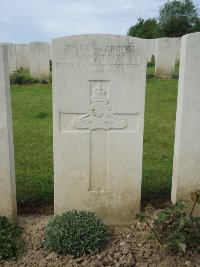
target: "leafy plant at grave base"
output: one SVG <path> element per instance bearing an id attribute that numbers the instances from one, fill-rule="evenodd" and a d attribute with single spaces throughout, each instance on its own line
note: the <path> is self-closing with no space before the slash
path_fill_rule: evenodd
<path id="1" fill-rule="evenodd" d="M 31 77 L 25 74 L 23 71 L 19 70 L 10 75 L 10 83 L 12 84 L 16 84 L 21 85 L 28 84 L 39 83 L 39 79 Z"/>
<path id="2" fill-rule="evenodd" d="M 147 79 L 151 79 L 155 78 L 155 75 L 151 73 L 147 73 L 146 76 Z"/>
<path id="3" fill-rule="evenodd" d="M 15 221 L 12 221 L 3 216 L 0 216 L 0 262 L 5 259 L 15 259 L 18 255 L 22 248 L 22 241 L 20 240 L 20 236 L 21 232 Z"/>
<path id="4" fill-rule="evenodd" d="M 48 84 L 48 81 L 44 79 L 41 79 L 39 82 L 42 84 Z"/>
<path id="5" fill-rule="evenodd" d="M 155 62 L 153 61 L 147 63 L 147 67 L 154 67 L 155 66 Z M 152 55 L 152 57 L 153 57 L 153 56 Z"/>
<path id="6" fill-rule="evenodd" d="M 49 82 L 52 83 L 52 72 L 50 70 L 49 78 Z"/>
<path id="7" fill-rule="evenodd" d="M 139 216 L 141 222 L 144 222 L 150 231 L 152 237 L 156 239 L 165 249 L 169 249 L 174 252 L 180 252 L 185 253 L 186 249 L 200 244 L 200 217 L 193 217 L 192 215 L 196 204 L 200 204 L 200 190 L 196 189 L 191 192 L 191 197 L 194 202 L 192 209 L 189 215 L 186 214 L 185 209 L 189 207 L 186 202 L 181 200 L 177 201 L 177 203 L 166 208 L 156 214 L 154 209 L 150 206 L 146 208 L 145 212 Z"/>
<path id="8" fill-rule="evenodd" d="M 101 251 L 105 246 L 108 240 L 109 233 L 107 228 L 99 218 L 97 218 L 95 214 L 91 212 L 81 211 L 72 210 L 55 217 L 51 219 L 47 226 L 45 233 L 44 242 L 44 248 L 48 250 L 57 252 L 60 254 L 70 254 L 74 255 L 78 257 L 84 254 Z"/>
<path id="9" fill-rule="evenodd" d="M 173 74 L 172 77 L 172 79 L 178 79 L 179 78 L 179 74 Z"/>

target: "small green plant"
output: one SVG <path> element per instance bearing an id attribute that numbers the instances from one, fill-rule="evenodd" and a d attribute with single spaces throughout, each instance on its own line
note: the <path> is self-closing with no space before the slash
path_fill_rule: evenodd
<path id="1" fill-rule="evenodd" d="M 31 77 L 26 73 L 20 70 L 17 71 L 10 75 L 10 83 L 12 84 L 16 84 L 21 85 L 28 84 L 39 83 L 39 79 Z"/>
<path id="2" fill-rule="evenodd" d="M 12 221 L 3 216 L 0 216 L 0 263 L 2 260 L 9 259 L 15 259 L 18 255 L 20 251 L 22 248 L 22 241 L 20 240 L 20 236 L 21 232 L 15 221 Z"/>
<path id="3" fill-rule="evenodd" d="M 77 211 L 73 210 L 65 213 L 59 216 L 54 217 L 48 224 L 45 232 L 44 243 L 44 248 L 48 250 L 57 252 L 60 254 L 71 254 L 76 256 L 80 256 L 92 252 L 97 252 L 102 250 L 106 244 L 108 239 L 108 229 L 99 218 L 97 218 L 95 214 L 91 212 L 81 211 Z"/>
<path id="4" fill-rule="evenodd" d="M 49 115 L 50 114 L 46 111 L 42 111 L 44 112 L 39 112 L 36 116 L 37 119 L 44 119 L 48 117 Z"/>
<path id="5" fill-rule="evenodd" d="M 179 74 L 178 73 L 174 73 L 172 76 L 172 79 L 178 79 L 179 78 Z"/>
<path id="6" fill-rule="evenodd" d="M 189 216 L 185 211 L 188 206 L 186 202 L 180 200 L 175 204 L 168 207 L 157 213 L 151 206 L 147 207 L 144 213 L 139 216 L 140 220 L 145 223 L 147 227 L 150 231 L 151 237 L 155 238 L 164 248 L 172 250 L 174 252 L 181 252 L 185 253 L 186 249 L 200 244 L 200 217 L 193 217 L 192 215 L 195 207 L 197 203 L 200 203 L 200 190 L 194 190 L 191 194 L 192 199 L 194 200 L 194 204 L 191 211 Z"/>
<path id="7" fill-rule="evenodd" d="M 147 67 L 154 67 L 155 65 L 154 59 L 152 59 L 150 63 L 149 61 L 147 64 Z M 153 57 L 153 56 L 152 55 L 152 57 Z"/>
<path id="8" fill-rule="evenodd" d="M 44 79 L 41 79 L 39 82 L 39 83 L 44 84 L 48 84 L 48 81 Z"/>
<path id="9" fill-rule="evenodd" d="M 151 73 L 147 73 L 146 76 L 147 79 L 154 79 L 155 77 L 155 75 Z"/>

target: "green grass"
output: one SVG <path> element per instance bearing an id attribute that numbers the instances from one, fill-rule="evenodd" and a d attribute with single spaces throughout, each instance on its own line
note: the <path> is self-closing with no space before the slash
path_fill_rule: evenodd
<path id="1" fill-rule="evenodd" d="M 155 73 L 155 64 L 153 63 L 148 63 L 147 72 L 147 78 L 150 78 L 154 77 Z"/>
<path id="2" fill-rule="evenodd" d="M 15 157 L 17 189 L 17 197 L 18 203 L 23 203 L 43 201 L 53 202 L 53 174 L 52 129 L 51 85 L 40 85 L 36 84 L 34 85 L 22 86 L 12 85 L 12 92 L 13 122 Z"/>
<path id="3" fill-rule="evenodd" d="M 176 106 L 177 90 L 177 80 L 158 80 L 148 80 L 147 83 L 146 99 L 145 112 L 144 143 L 143 164 L 143 177 L 142 194 L 144 197 L 157 196 L 166 196 L 170 194 L 171 188 L 172 167 L 173 161 L 173 150 L 175 127 Z"/>
<path id="4" fill-rule="evenodd" d="M 17 188 L 17 197 L 18 203 L 42 202 L 53 202 L 53 163 L 52 140 L 52 110 L 51 85 L 41 84 L 19 86 L 17 85 L 12 85 L 12 97 L 13 119 L 14 138 Z M 175 122 L 177 87 L 177 80 L 165 80 L 151 79 L 147 81 L 145 117 L 144 140 L 143 180 L 142 191 L 143 197 L 160 196 L 166 196 L 170 194 L 171 188 L 171 184 Z"/>

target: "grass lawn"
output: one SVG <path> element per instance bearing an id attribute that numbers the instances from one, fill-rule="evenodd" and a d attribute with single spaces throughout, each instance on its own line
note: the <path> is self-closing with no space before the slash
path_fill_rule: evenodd
<path id="1" fill-rule="evenodd" d="M 143 176 L 142 195 L 145 197 L 156 196 L 166 196 L 170 194 L 171 188 L 172 167 L 173 161 L 173 151 L 175 127 L 176 107 L 177 92 L 178 80 L 147 80 L 146 100 L 145 109 L 144 141 L 143 166 Z"/>
<path id="2" fill-rule="evenodd" d="M 11 88 L 12 94 L 13 122 L 17 186 L 17 197 L 18 203 L 42 202 L 53 202 L 53 163 L 52 140 L 52 110 L 51 85 L 34 84 L 21 86 L 13 84 Z M 142 192 L 144 197 L 159 196 L 166 196 L 170 194 L 172 169 L 175 120 L 177 88 L 177 80 L 156 80 L 152 79 L 147 81 L 145 120 L 144 145 L 143 178 Z"/>
<path id="3" fill-rule="evenodd" d="M 17 187 L 17 197 L 18 203 L 45 201 L 53 202 L 53 162 L 52 139 L 52 108 L 51 85 L 45 85 L 35 84 L 33 85 L 22 85 L 24 86 L 14 85 L 11 87 L 12 95 L 13 121 L 14 142 L 15 154 L 16 175 Z"/>

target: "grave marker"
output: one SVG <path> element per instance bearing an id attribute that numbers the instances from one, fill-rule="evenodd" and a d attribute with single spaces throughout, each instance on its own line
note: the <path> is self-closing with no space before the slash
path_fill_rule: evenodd
<path id="1" fill-rule="evenodd" d="M 182 37 L 181 44 L 181 52 L 180 65 L 177 108 L 175 142 L 174 153 L 173 172 L 172 189 L 172 201 L 175 202 L 180 199 L 190 200 L 190 192 L 196 188 L 200 189 L 200 47 L 200 33 L 192 33 Z M 196 214 L 200 215 L 199 206 L 196 211 Z"/>
<path id="2" fill-rule="evenodd" d="M 156 39 L 156 54 L 155 71 L 155 75 L 156 77 L 167 78 L 171 78 L 175 70 L 176 50 L 176 42 L 175 38 L 158 38 L 160 39 Z"/>
<path id="3" fill-rule="evenodd" d="M 16 216 L 16 196 L 15 177 L 14 154 L 13 144 L 12 129 L 12 116 L 11 112 L 10 89 L 9 79 L 7 47 L 0 45 L 0 215 L 3 216 L 12 217 Z"/>
<path id="4" fill-rule="evenodd" d="M 49 80 L 50 68 L 50 47 L 48 43 L 42 42 L 34 42 L 30 43 L 30 72 L 31 76 L 37 78 Z"/>
<path id="5" fill-rule="evenodd" d="M 16 48 L 15 44 L 6 42 L 4 43 L 2 43 L 2 45 L 6 45 L 7 47 L 8 58 L 9 74 L 11 74 L 17 70 L 16 54 Z"/>
<path id="6" fill-rule="evenodd" d="M 17 68 L 18 70 L 22 69 L 24 70 L 29 71 L 30 67 L 29 60 L 29 45 L 27 44 L 16 44 L 16 52 L 17 64 Z"/>
<path id="7" fill-rule="evenodd" d="M 95 211 L 99 215 L 108 223 L 126 223 L 131 222 L 135 214 L 140 210 L 143 138 L 144 103 L 146 76 L 146 59 L 147 41 L 137 38 L 109 35 L 84 35 L 66 37 L 53 40 L 52 45 L 53 67 L 53 82 L 54 148 L 55 213 L 59 214 L 67 210 L 79 209 Z"/>

